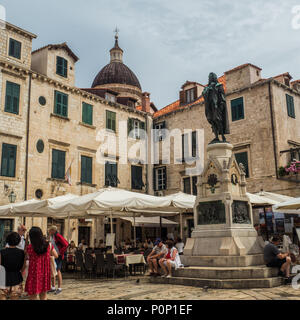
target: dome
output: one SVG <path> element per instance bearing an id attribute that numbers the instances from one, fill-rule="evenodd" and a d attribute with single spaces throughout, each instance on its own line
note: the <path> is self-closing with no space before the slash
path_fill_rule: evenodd
<path id="1" fill-rule="evenodd" d="M 134 73 L 122 62 L 111 61 L 111 62 L 102 69 L 95 78 L 93 82 L 92 87 L 93 88 L 99 85 L 112 84 L 112 83 L 123 84 L 134 86 L 140 89 L 141 91 L 141 86 L 138 79 Z"/>

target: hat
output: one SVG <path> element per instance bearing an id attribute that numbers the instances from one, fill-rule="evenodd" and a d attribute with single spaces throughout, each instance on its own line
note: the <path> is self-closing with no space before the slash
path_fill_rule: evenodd
<path id="1" fill-rule="evenodd" d="M 159 239 L 158 237 L 155 241 L 154 245 L 158 245 L 161 241 L 160 237 Z"/>

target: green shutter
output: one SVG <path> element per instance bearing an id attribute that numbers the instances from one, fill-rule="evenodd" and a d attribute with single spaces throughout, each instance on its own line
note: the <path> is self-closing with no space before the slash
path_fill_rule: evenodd
<path id="1" fill-rule="evenodd" d="M 140 135 L 140 139 L 145 139 L 145 134 L 146 136 L 145 129 L 145 122 L 140 121 L 139 123 Z M 144 131 L 141 131 L 142 130 Z"/>
<path id="2" fill-rule="evenodd" d="M 291 96 L 287 94 L 286 93 L 286 98 L 287 108 L 288 116 L 294 118 L 295 118 L 295 111 L 294 104 L 294 100 L 293 96 Z"/>
<path id="3" fill-rule="evenodd" d="M 86 183 L 92 183 L 92 159 L 91 157 L 81 156 L 81 182 Z"/>
<path id="4" fill-rule="evenodd" d="M 65 177 L 65 151 L 57 150 L 53 149 L 52 152 L 52 172 L 51 177 L 53 178 L 60 179 L 64 179 Z"/>
<path id="5" fill-rule="evenodd" d="M 157 169 L 155 168 L 153 168 L 153 190 L 156 191 L 157 191 L 156 178 Z"/>
<path id="6" fill-rule="evenodd" d="M 61 116 L 66 117 L 68 116 L 68 95 L 58 91 L 55 91 L 55 102 L 54 113 Z"/>
<path id="7" fill-rule="evenodd" d="M 193 132 L 192 133 L 192 157 L 196 157 L 197 153 L 197 132 L 195 131 Z"/>
<path id="8" fill-rule="evenodd" d="M 89 104 L 83 102 L 82 107 L 82 122 L 87 124 L 92 125 L 93 123 L 93 106 Z"/>
<path id="9" fill-rule="evenodd" d="M 112 130 L 112 131 L 116 131 L 116 113 L 108 110 L 106 112 L 106 128 Z"/>
<path id="10" fill-rule="evenodd" d="M 21 59 L 21 42 L 18 41 L 13 39 L 10 39 L 9 44 L 9 56 L 11 56 L 18 59 Z"/>
<path id="11" fill-rule="evenodd" d="M 16 160 L 17 150 L 17 146 L 3 143 L 2 148 L 1 170 L 1 176 L 11 177 L 15 177 L 16 169 Z"/>
<path id="12" fill-rule="evenodd" d="M 6 88 L 5 107 L 5 112 L 13 113 L 15 114 L 19 114 L 19 110 L 20 90 L 20 85 L 18 84 L 7 81 L 6 84 Z"/>
<path id="13" fill-rule="evenodd" d="M 197 176 L 193 176 L 192 179 L 193 195 L 197 195 Z"/>
<path id="14" fill-rule="evenodd" d="M 235 156 L 236 160 L 239 166 L 240 162 L 241 163 L 244 165 L 246 173 L 246 177 L 249 177 L 249 173 L 248 160 L 248 156 L 247 152 L 242 152 L 240 153 L 236 153 Z"/>
<path id="15" fill-rule="evenodd" d="M 243 98 L 242 97 L 232 100 L 231 101 L 231 105 L 232 121 L 236 121 L 242 119 L 244 119 L 244 109 Z"/>
<path id="16" fill-rule="evenodd" d="M 57 56 L 56 73 L 61 76 L 66 77 L 67 77 L 68 63 L 68 61 L 62 57 Z"/>
<path id="17" fill-rule="evenodd" d="M 105 162 L 105 186 L 109 186 L 110 184 L 109 176 L 110 174 L 110 169 L 109 162 Z"/>

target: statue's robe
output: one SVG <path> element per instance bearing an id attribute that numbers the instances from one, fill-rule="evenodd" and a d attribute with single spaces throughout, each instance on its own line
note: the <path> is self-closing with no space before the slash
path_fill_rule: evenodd
<path id="1" fill-rule="evenodd" d="M 229 122 L 227 109 L 225 95 L 223 85 L 219 83 L 211 83 L 204 89 L 203 94 L 205 101 L 205 114 L 208 121 L 212 127 L 217 129 L 218 133 L 222 135 L 230 133 L 229 126 Z"/>

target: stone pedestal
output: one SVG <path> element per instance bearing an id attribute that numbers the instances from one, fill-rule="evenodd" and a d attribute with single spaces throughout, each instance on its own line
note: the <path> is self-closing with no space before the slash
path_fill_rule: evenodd
<path id="1" fill-rule="evenodd" d="M 226 265 L 236 265 L 236 256 L 256 255 L 255 263 L 260 262 L 263 264 L 262 256 L 264 244 L 262 238 L 257 236 L 257 233 L 253 226 L 252 206 L 246 194 L 246 183 L 245 174 L 241 167 L 238 165 L 232 152 L 233 146 L 228 143 L 216 143 L 207 146 L 207 150 L 208 158 L 203 172 L 198 181 L 198 195 L 195 202 L 194 213 L 194 222 L 195 228 L 192 234 L 192 238 L 188 239 L 184 251 L 185 260 L 195 261 L 195 258 L 189 259 L 189 257 L 226 256 Z M 239 259 L 244 262 L 248 259 Z"/>

